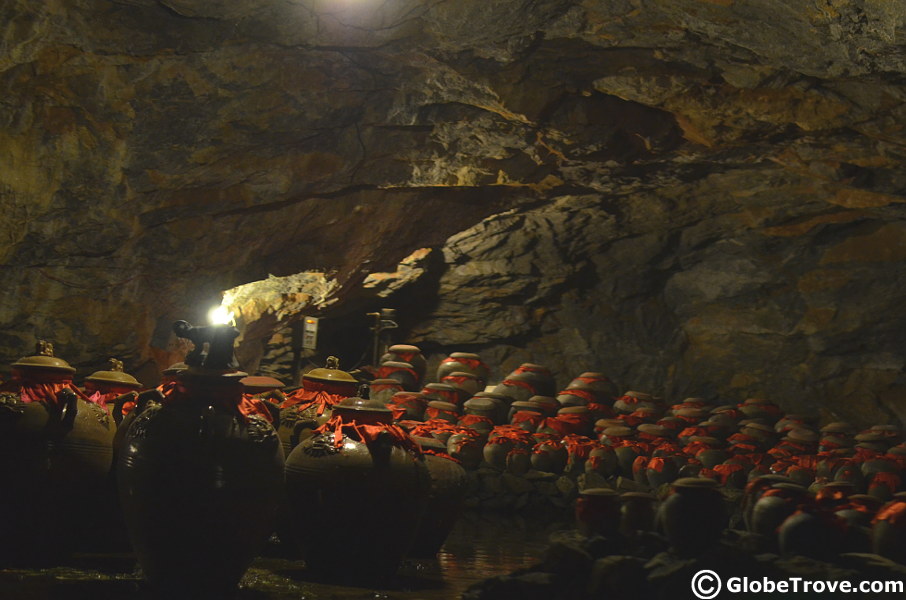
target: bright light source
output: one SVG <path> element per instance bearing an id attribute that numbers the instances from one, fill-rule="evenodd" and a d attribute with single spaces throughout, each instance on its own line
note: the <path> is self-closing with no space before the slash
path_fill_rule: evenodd
<path id="1" fill-rule="evenodd" d="M 211 325 L 226 324 L 233 324 L 234 318 L 234 313 L 221 304 L 212 308 L 208 313 L 208 320 Z"/>

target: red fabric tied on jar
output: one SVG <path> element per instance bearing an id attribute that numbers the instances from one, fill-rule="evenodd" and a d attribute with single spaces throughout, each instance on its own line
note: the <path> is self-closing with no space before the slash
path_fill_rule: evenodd
<path id="1" fill-rule="evenodd" d="M 881 507 L 872 521 L 872 525 L 881 521 L 885 521 L 892 525 L 897 525 L 906 524 L 906 501 L 900 500 L 894 500 Z"/>
<path id="2" fill-rule="evenodd" d="M 582 389 L 566 389 L 566 390 L 559 391 L 557 395 L 569 395 L 584 399 L 589 404 L 595 403 L 596 399 L 595 394 L 590 391 Z"/>
<path id="3" fill-rule="evenodd" d="M 248 394 L 244 394 L 238 406 L 241 413 L 248 417 L 253 415 L 262 417 L 269 422 L 273 423 L 273 415 L 266 405 L 266 401 L 254 395 Z"/>
<path id="4" fill-rule="evenodd" d="M 488 368 L 480 359 L 447 357 L 441 361 L 441 364 L 456 363 L 466 365 L 470 369 L 474 371 L 478 370 L 482 368 L 486 369 Z"/>
<path id="5" fill-rule="evenodd" d="M 479 423 L 484 423 L 492 426 L 493 428 L 494 424 L 493 421 L 488 417 L 480 415 L 467 414 L 462 416 L 459 420 L 459 424 L 466 427 Z"/>
<path id="6" fill-rule="evenodd" d="M 403 429 L 396 425 L 382 423 L 366 424 L 344 419 L 341 415 L 336 415 L 315 430 L 315 434 L 332 433 L 335 447 L 339 449 L 343 444 L 344 436 L 370 446 L 383 434 L 389 435 L 393 445 L 402 448 L 415 457 L 421 456 L 422 450 L 418 443 L 409 436 Z"/>
<path id="7" fill-rule="evenodd" d="M 19 395 L 21 402 L 26 403 L 39 402 L 59 410 L 63 409 L 63 403 L 57 399 L 57 394 L 64 389 L 68 389 L 74 392 L 81 399 L 88 402 L 93 401 L 72 383 L 72 375 L 68 373 L 50 373 L 42 372 L 40 376 L 41 382 L 32 381 L 18 369 L 13 368 L 12 380 L 0 386 L 0 391 Z"/>
<path id="8" fill-rule="evenodd" d="M 545 418 L 542 414 L 534 411 L 518 411 L 511 417 L 511 424 L 517 426 L 523 423 L 529 424 L 534 431 L 542 422 Z"/>
<path id="9" fill-rule="evenodd" d="M 295 407 L 299 410 L 304 410 L 313 406 L 317 406 L 317 414 L 321 415 L 329 408 L 331 408 L 339 403 L 348 396 L 331 393 L 323 390 L 316 390 L 312 391 L 301 388 L 286 396 L 286 400 L 279 406 L 282 408 Z"/>
<path id="10" fill-rule="evenodd" d="M 502 383 L 502 385 L 507 385 L 515 387 L 519 387 L 531 391 L 534 395 L 536 392 L 534 386 L 530 383 L 526 381 L 515 379 L 505 379 Z"/>
<path id="11" fill-rule="evenodd" d="M 892 494 L 896 492 L 900 488 L 901 482 L 900 476 L 891 472 L 882 471 L 874 474 L 868 487 L 883 486 Z"/>
<path id="12" fill-rule="evenodd" d="M 571 459 L 575 458 L 583 461 L 587 459 L 592 449 L 599 445 L 597 442 L 585 436 L 571 434 L 563 437 L 562 444 L 566 447 Z"/>
<path id="13" fill-rule="evenodd" d="M 441 419 L 451 421 L 458 421 L 460 415 L 455 411 L 437 407 L 428 406 L 424 412 L 425 417 L 429 420 Z"/>
<path id="14" fill-rule="evenodd" d="M 394 373 L 402 371 L 410 374 L 415 382 L 419 382 L 419 377 L 417 373 L 413 368 L 403 367 L 399 367 L 391 365 L 382 365 L 377 369 L 375 379 L 380 379 L 389 378 Z"/>

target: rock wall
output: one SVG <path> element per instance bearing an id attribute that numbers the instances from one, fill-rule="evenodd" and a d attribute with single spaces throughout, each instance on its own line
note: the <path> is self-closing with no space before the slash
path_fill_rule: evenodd
<path id="1" fill-rule="evenodd" d="M 126 0 L 11 0 L 0 7 L 0 80 L 6 93 L 0 105 L 0 273 L 0 363 L 9 364 L 44 336 L 85 375 L 115 354 L 147 383 L 183 350 L 168 332 L 173 319 L 199 321 L 224 290 L 252 281 L 307 271 L 324 273 L 337 282 L 328 315 L 344 318 L 382 304 L 405 310 L 398 336 L 438 354 L 466 347 L 479 350 L 503 369 L 529 358 L 551 365 L 562 379 L 588 367 L 608 371 L 623 385 L 675 395 L 771 396 L 789 409 L 815 411 L 872 422 L 906 418 L 902 339 L 906 219 L 903 169 L 906 55 L 902 37 L 906 9 L 897 3 L 868 1 L 536 0 L 429 2 Z M 270 315 L 249 339 L 260 345 L 288 324 Z M 396 266 L 419 249 L 433 249 L 420 274 Z M 247 351 L 252 365 L 277 349 Z"/>

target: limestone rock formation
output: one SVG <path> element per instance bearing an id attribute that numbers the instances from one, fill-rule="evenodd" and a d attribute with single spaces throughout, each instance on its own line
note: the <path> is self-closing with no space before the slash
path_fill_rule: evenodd
<path id="1" fill-rule="evenodd" d="M 335 292 L 325 315 L 354 315 L 377 303 L 407 308 L 398 335 L 438 354 L 468 346 L 505 368 L 526 359 L 549 364 L 563 379 L 589 367 L 608 371 L 623 385 L 671 394 L 770 395 L 791 410 L 811 410 L 867 422 L 906 418 L 905 350 L 906 177 L 903 173 L 906 54 L 903 38 L 906 10 L 900 3 L 863 0 L 622 0 L 292 1 L 118 0 L 11 0 L 0 6 L 0 150 L 0 270 L 0 363 L 10 364 L 42 337 L 54 339 L 60 355 L 87 374 L 115 354 L 147 383 L 179 354 L 168 328 L 178 317 L 196 321 L 233 286 L 305 272 L 331 273 Z M 286 321 L 259 322 L 256 340 L 286 329 Z M 419 248 L 432 250 L 406 273 L 397 266 Z"/>

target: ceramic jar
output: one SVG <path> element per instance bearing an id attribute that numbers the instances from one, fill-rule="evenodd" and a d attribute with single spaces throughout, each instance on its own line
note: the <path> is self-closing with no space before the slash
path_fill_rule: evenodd
<path id="1" fill-rule="evenodd" d="M 406 344 L 396 344 L 390 346 L 380 360 L 381 364 L 392 361 L 410 364 L 415 372 L 417 380 L 417 385 L 422 385 L 426 374 L 426 360 L 421 351 L 417 346 Z"/>
<path id="2" fill-rule="evenodd" d="M 436 374 L 437 381 L 441 381 L 445 376 L 457 371 L 471 373 L 477 377 L 482 387 L 487 384 L 490 373 L 488 366 L 481 360 L 478 354 L 463 352 L 453 352 L 439 364 Z"/>
<path id="3" fill-rule="evenodd" d="M 381 364 L 378 368 L 376 374 L 376 379 L 392 379 L 397 380 L 405 391 L 418 391 L 419 387 L 419 378 L 417 373 L 410 363 L 398 361 L 388 361 Z"/>
<path id="4" fill-rule="evenodd" d="M 419 446 L 402 429 L 392 424 L 392 412 L 378 403 L 360 398 L 348 398 L 335 407 L 333 418 L 295 448 L 286 461 L 286 488 L 289 500 L 290 527 L 294 541 L 300 547 L 308 569 L 334 578 L 376 580 L 393 575 L 416 536 L 431 484 L 431 479 Z"/>
<path id="5" fill-rule="evenodd" d="M 566 449 L 560 442 L 553 440 L 536 443 L 532 451 L 531 457 L 531 465 L 535 470 L 549 473 L 562 474 L 566 466 L 568 458 L 568 453 Z"/>
<path id="6" fill-rule="evenodd" d="M 192 327 L 183 321 L 173 325 L 177 335 L 193 340 L 196 349 L 186 359 L 188 368 L 178 374 L 177 385 L 167 390 L 160 403 L 151 403 L 138 415 L 128 430 L 117 465 L 117 482 L 128 533 L 146 581 L 159 595 L 170 598 L 228 597 L 235 593 L 237 584 L 274 529 L 276 513 L 282 495 L 283 452 L 275 430 L 267 420 L 258 416 L 247 417 L 237 409 L 243 393 L 242 372 L 236 371 L 231 346 L 239 331 L 229 326 Z"/>
<path id="7" fill-rule="evenodd" d="M 441 383 L 449 385 L 455 389 L 458 397 L 457 404 L 461 404 L 472 397 L 474 394 L 483 389 L 476 375 L 467 372 L 455 371 L 441 379 Z"/>
<path id="8" fill-rule="evenodd" d="M 618 534 L 621 514 L 620 495 L 615 491 L 608 488 L 587 488 L 579 492 L 574 509 L 576 527 L 580 533 L 588 537 L 594 536 L 613 537 Z"/>
<path id="9" fill-rule="evenodd" d="M 673 548 L 680 556 L 698 556 L 716 544 L 727 524 L 727 511 L 716 481 L 703 478 L 680 478 L 672 483 L 672 492 L 660 506 L 658 519 L 665 535 Z"/>
<path id="10" fill-rule="evenodd" d="M 302 378 L 302 387 L 286 395 L 286 400 L 282 403 L 279 418 L 278 434 L 284 449 L 286 457 L 300 441 L 311 435 L 313 430 L 329 420 L 333 406 L 346 398 L 355 396 L 360 384 L 353 376 L 339 368 L 339 359 L 330 355 L 326 362 L 326 366 L 315 368 L 305 373 Z"/>
<path id="11" fill-rule="evenodd" d="M 121 407 L 117 415 L 113 411 L 116 405 L 115 398 L 139 390 L 143 387 L 132 375 L 124 372 L 123 362 L 112 357 L 108 361 L 108 369 L 97 371 L 85 378 L 84 389 L 90 400 L 94 402 L 112 414 L 116 423 L 121 422 L 123 415 Z"/>
<path id="12" fill-rule="evenodd" d="M 93 535 L 98 521 L 89 516 L 100 506 L 106 506 L 106 485 L 112 462 L 115 425 L 111 416 L 79 391 L 71 381 L 75 368 L 53 354 L 52 344 L 41 341 L 35 355 L 20 359 L 12 365 L 12 378 L 0 387 L 0 541 L 0 567 L 57 564 L 75 550 L 81 538 Z"/>
<path id="13" fill-rule="evenodd" d="M 530 382 L 535 390 L 536 394 L 546 396 L 555 396 L 556 388 L 554 377 L 548 368 L 542 365 L 531 363 L 523 363 L 509 374 L 507 379 L 519 378 L 524 380 Z"/>
<path id="14" fill-rule="evenodd" d="M 429 383 L 421 390 L 421 394 L 429 401 L 436 400 L 447 402 L 456 405 L 459 401 L 459 396 L 455 388 L 447 384 L 441 383 Z"/>
<path id="15" fill-rule="evenodd" d="M 873 521 L 871 532 L 872 548 L 873 552 L 902 564 L 906 564 L 906 497 L 899 497 L 888 502 L 880 508 Z"/>
<path id="16" fill-rule="evenodd" d="M 462 512 L 467 492 L 467 477 L 464 468 L 446 453 L 446 446 L 434 438 L 414 438 L 423 449 L 425 463 L 430 479 L 430 485 L 426 501 L 427 505 L 414 540 L 407 555 L 416 558 L 432 558 L 437 554 Z"/>
<path id="17" fill-rule="evenodd" d="M 386 405 L 396 393 L 406 391 L 402 383 L 395 379 L 376 379 L 372 381 L 369 386 L 369 398 L 376 400 Z"/>

